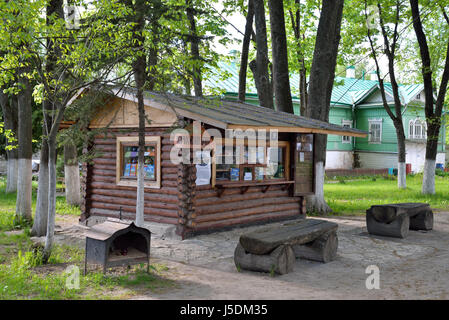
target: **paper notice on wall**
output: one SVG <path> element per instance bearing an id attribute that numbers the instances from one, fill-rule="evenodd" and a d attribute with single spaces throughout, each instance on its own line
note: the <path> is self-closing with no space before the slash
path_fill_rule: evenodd
<path id="1" fill-rule="evenodd" d="M 300 162 L 304 162 L 304 152 L 300 152 L 299 154 L 300 158 L 299 160 Z"/>
<path id="2" fill-rule="evenodd" d="M 206 185 L 210 184 L 211 174 L 211 159 L 210 151 L 198 151 L 196 154 L 197 158 L 202 160 L 200 164 L 196 164 L 196 185 Z"/>

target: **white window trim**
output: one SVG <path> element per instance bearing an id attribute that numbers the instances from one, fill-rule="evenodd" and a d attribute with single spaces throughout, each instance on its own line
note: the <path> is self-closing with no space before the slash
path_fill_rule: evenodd
<path id="1" fill-rule="evenodd" d="M 379 118 L 381 119 L 370 119 L 368 120 L 369 124 L 369 132 L 368 143 L 371 144 L 381 144 L 382 142 L 382 135 L 383 119 Z M 379 136 L 380 140 L 378 141 L 371 141 L 371 124 L 377 124 L 375 123 L 380 124 L 380 131 Z"/>
<path id="2" fill-rule="evenodd" d="M 342 144 L 348 144 L 352 143 L 352 137 L 350 136 L 342 136 Z M 353 122 L 351 120 L 347 120 L 343 119 L 342 122 L 342 126 L 347 125 L 349 125 L 350 128 L 352 128 Z M 345 138 L 349 138 L 349 140 L 345 140 Z"/>
<path id="3" fill-rule="evenodd" d="M 137 179 L 129 181 L 121 179 L 121 163 L 122 159 L 121 148 L 121 144 L 125 142 L 129 142 L 138 143 L 139 136 L 125 137 L 120 137 L 120 136 L 116 138 L 116 185 L 121 186 L 126 186 L 137 187 Z M 150 188 L 161 189 L 161 136 L 145 136 L 145 143 L 155 143 L 157 148 L 156 161 L 157 161 L 156 166 L 156 181 L 144 181 L 144 188 Z"/>
<path id="4" fill-rule="evenodd" d="M 417 119 L 411 120 L 410 119 L 409 124 L 408 131 L 409 139 L 417 139 L 422 140 L 427 139 L 427 123 L 419 118 L 415 118 Z M 416 130 L 415 128 L 418 123 L 419 123 L 419 126 L 421 126 L 421 135 L 417 136 L 418 135 L 415 135 Z M 412 133 L 410 136 L 410 128 L 412 125 Z"/>

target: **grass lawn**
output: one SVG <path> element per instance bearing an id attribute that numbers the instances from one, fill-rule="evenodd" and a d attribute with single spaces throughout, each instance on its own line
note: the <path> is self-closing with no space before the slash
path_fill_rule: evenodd
<path id="1" fill-rule="evenodd" d="M 421 195 L 422 174 L 407 176 L 407 188 L 402 190 L 398 190 L 396 177 L 366 177 L 359 179 L 350 177 L 345 180 L 341 178 L 336 181 L 326 181 L 324 188 L 325 199 L 334 212 L 334 214 L 343 215 L 347 215 L 364 214 L 369 207 L 376 204 L 381 204 L 405 202 L 422 202 L 429 203 L 431 207 L 445 210 L 449 210 L 449 177 L 436 176 L 436 195 Z"/>
<path id="2" fill-rule="evenodd" d="M 43 265 L 41 261 L 41 254 L 30 238 L 29 227 L 17 226 L 14 220 L 16 194 L 5 194 L 5 178 L 0 176 L 0 300 L 9 299 L 125 299 L 139 294 L 169 289 L 175 287 L 175 283 L 166 276 L 168 270 L 166 266 L 159 264 L 151 264 L 150 273 L 146 273 L 146 266 L 142 265 L 132 266 L 129 270 L 125 267 L 112 269 L 105 275 L 98 271 L 91 271 L 85 277 L 82 273 L 84 265 L 84 250 L 74 246 L 55 244 L 48 264 Z M 65 196 L 59 196 L 57 200 L 56 210 L 57 214 L 56 219 L 62 215 L 80 215 L 79 207 L 66 205 Z M 65 273 L 69 266 L 75 266 L 79 268 L 79 288 L 72 288 L 65 286 L 70 273 Z M 37 183 L 33 182 L 33 212 L 35 207 Z M 23 230 L 14 230 L 19 228 Z"/>

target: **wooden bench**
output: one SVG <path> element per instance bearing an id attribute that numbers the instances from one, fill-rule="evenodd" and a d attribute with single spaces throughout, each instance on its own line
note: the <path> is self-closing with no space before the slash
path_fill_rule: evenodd
<path id="1" fill-rule="evenodd" d="M 397 204 L 374 205 L 366 211 L 366 220 L 368 232 L 375 235 L 387 236 L 401 238 L 405 238 L 408 234 L 409 230 L 432 230 L 433 226 L 433 213 L 430 207 L 427 203 L 401 203 Z"/>
<path id="2" fill-rule="evenodd" d="M 288 223 L 278 228 L 269 228 L 242 235 L 234 253 L 234 261 L 237 268 L 249 270 L 282 274 L 290 272 L 293 268 L 294 262 L 296 258 L 303 258 L 316 261 L 327 262 L 335 258 L 338 246 L 338 240 L 336 232 L 338 227 L 336 223 L 315 219 L 308 219 L 297 222 Z"/>

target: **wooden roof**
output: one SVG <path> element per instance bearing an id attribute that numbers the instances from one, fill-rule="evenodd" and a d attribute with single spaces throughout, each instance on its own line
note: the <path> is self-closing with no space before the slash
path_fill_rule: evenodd
<path id="1" fill-rule="evenodd" d="M 157 109 L 191 119 L 200 121 L 209 125 L 224 129 L 276 129 L 280 132 L 314 133 L 331 134 L 346 136 L 367 137 L 367 132 L 357 129 L 344 127 L 337 125 L 271 109 L 240 102 L 223 100 L 215 97 L 202 98 L 169 94 L 164 94 L 146 91 L 144 98 L 145 105 Z M 112 89 L 112 93 L 118 97 L 127 100 L 137 103 L 136 90 L 132 88 L 124 90 Z"/>

